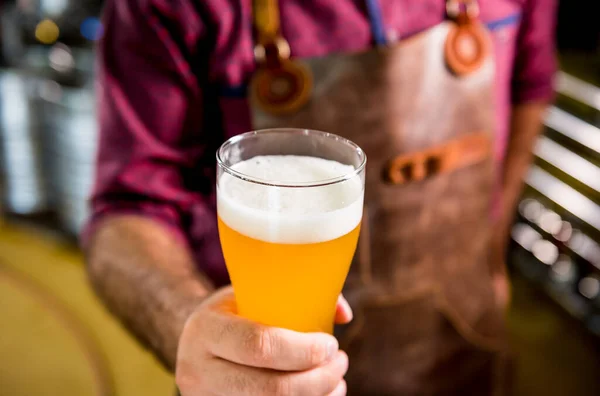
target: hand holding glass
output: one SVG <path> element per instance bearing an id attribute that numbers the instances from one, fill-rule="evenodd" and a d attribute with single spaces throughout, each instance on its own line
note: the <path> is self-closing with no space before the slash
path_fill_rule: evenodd
<path id="1" fill-rule="evenodd" d="M 357 245 L 363 208 L 366 156 L 357 145 L 341 137 L 323 132 L 298 129 L 273 129 L 242 134 L 229 140 L 218 151 L 217 195 L 220 239 L 226 263 L 235 293 L 239 315 L 266 325 L 306 332 L 332 332 L 337 299 L 342 289 Z"/>

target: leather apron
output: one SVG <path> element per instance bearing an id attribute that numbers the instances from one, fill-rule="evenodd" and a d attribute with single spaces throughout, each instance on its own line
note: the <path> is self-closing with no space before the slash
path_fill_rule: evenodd
<path id="1" fill-rule="evenodd" d="M 347 379 L 350 395 L 487 395 L 498 389 L 499 366 L 504 349 L 503 313 L 496 307 L 488 261 L 490 238 L 490 215 L 493 184 L 493 138 L 495 123 L 493 96 L 494 64 L 489 32 L 478 20 L 477 0 L 448 0 L 447 18 L 443 23 L 392 45 L 384 45 L 378 0 L 367 1 L 377 47 L 363 53 L 337 54 L 309 59 L 290 59 L 290 48 L 280 32 L 277 0 L 255 0 L 254 17 L 257 39 L 255 53 L 257 67 L 249 88 L 249 99 L 253 128 L 294 127 L 321 130 L 344 136 L 360 145 L 368 156 L 364 218 L 358 249 L 343 292 L 356 313 L 352 323 L 336 330 L 342 348 L 350 355 L 350 367 Z"/>

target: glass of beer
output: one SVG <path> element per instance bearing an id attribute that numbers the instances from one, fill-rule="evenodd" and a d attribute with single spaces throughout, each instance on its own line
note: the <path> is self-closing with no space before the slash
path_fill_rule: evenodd
<path id="1" fill-rule="evenodd" d="M 217 195 L 218 224 L 222 249 L 235 294 L 239 315 L 262 324 L 304 332 L 332 332 L 338 295 L 342 290 L 356 247 L 359 234 L 363 208 L 366 156 L 362 149 L 352 142 L 339 136 L 323 132 L 300 129 L 271 129 L 241 134 L 225 142 L 218 151 Z"/>

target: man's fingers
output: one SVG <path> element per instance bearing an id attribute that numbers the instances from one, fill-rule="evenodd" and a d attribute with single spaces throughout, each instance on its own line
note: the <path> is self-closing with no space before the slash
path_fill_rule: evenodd
<path id="1" fill-rule="evenodd" d="M 350 322 L 353 318 L 353 313 L 351 308 L 346 299 L 341 295 L 340 295 L 337 302 L 336 311 L 335 322 L 338 324 L 346 324 Z"/>
<path id="2" fill-rule="evenodd" d="M 344 352 L 338 352 L 334 358 L 324 365 L 307 371 L 299 372 L 282 372 L 240 365 L 216 358 L 209 364 L 213 365 L 210 371 L 214 374 L 200 382 L 208 389 L 219 390 L 219 394 L 225 396 L 252 396 L 256 395 L 283 396 L 316 396 L 341 395 L 345 393 L 331 393 L 339 392 L 340 384 L 348 368 L 348 359 Z"/>
<path id="3" fill-rule="evenodd" d="M 234 396 L 257 395 L 338 396 L 345 393 L 343 379 L 348 367 L 348 358 L 346 354 L 338 350 L 339 346 L 334 336 L 322 333 L 302 333 L 284 329 L 260 325 L 238 316 L 231 288 L 227 288 L 214 294 L 199 307 L 186 322 L 179 344 L 176 377 L 176 381 L 183 395 L 219 395 Z"/>
<path id="4" fill-rule="evenodd" d="M 235 315 L 215 311 L 205 317 L 205 321 L 202 325 L 202 340 L 209 353 L 226 360 L 248 366 L 284 371 L 297 371 L 306 370 L 321 365 L 331 359 L 339 349 L 337 341 L 333 336 L 322 333 L 301 333 L 288 330 L 260 325 Z"/>
<path id="5" fill-rule="evenodd" d="M 346 396 L 347 392 L 347 385 L 345 381 L 343 379 L 338 385 L 333 392 L 332 392 L 327 396 Z"/>

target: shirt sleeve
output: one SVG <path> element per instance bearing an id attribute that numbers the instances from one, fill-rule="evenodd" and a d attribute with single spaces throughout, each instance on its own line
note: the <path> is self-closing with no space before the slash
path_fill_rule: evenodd
<path id="1" fill-rule="evenodd" d="M 202 92 L 190 65 L 199 56 L 196 52 L 204 32 L 200 18 L 188 1 L 144 0 L 109 0 L 104 11 L 105 34 L 98 48 L 99 56 L 97 90 L 99 126 L 99 149 L 97 159 L 95 184 L 91 199 L 91 217 L 82 235 L 82 244 L 85 246 L 94 227 L 102 217 L 117 213 L 133 213 L 154 218 L 169 226 L 178 236 L 183 237 L 182 223 L 187 211 L 193 206 L 204 205 L 205 196 L 185 187 L 183 176 L 202 157 L 205 147 L 201 136 L 202 112 Z"/>
<path id="2" fill-rule="evenodd" d="M 550 101 L 554 95 L 553 77 L 557 69 L 556 48 L 556 23 L 558 0 L 526 0 L 517 44 L 512 86 L 513 98 L 513 103 L 520 103 L 538 101 Z"/>

